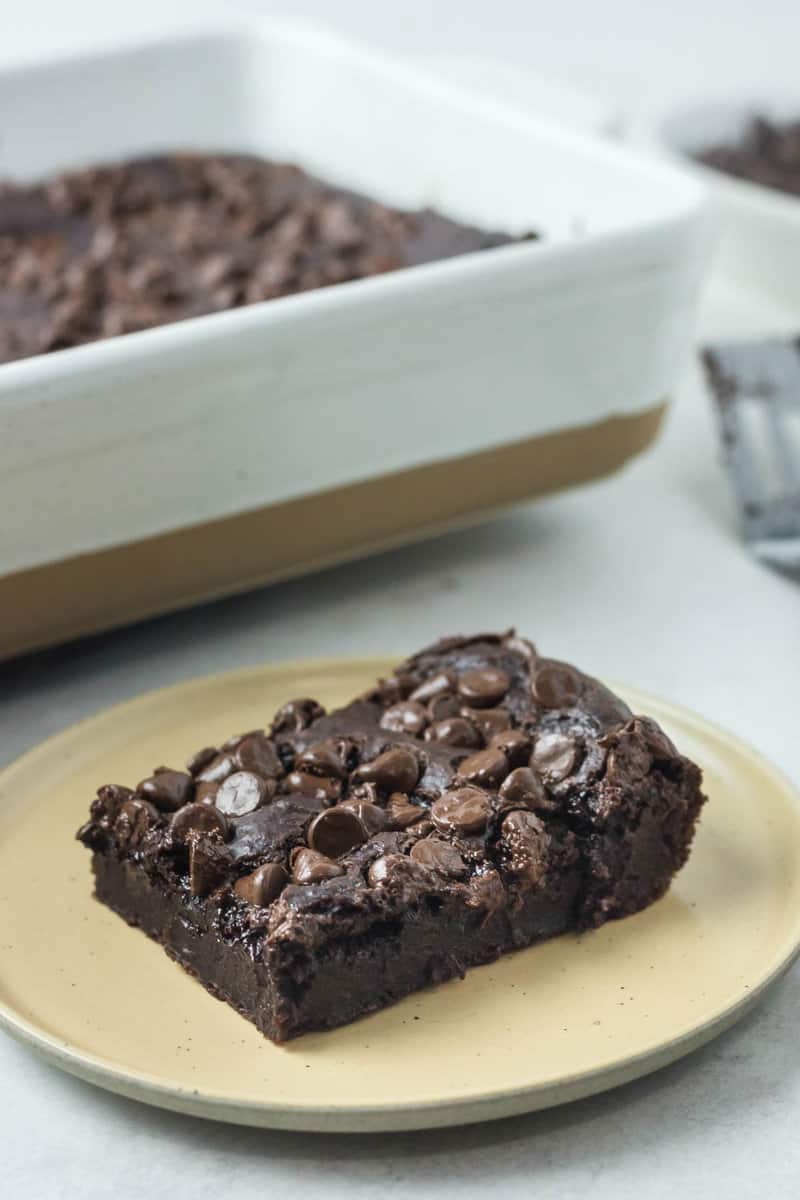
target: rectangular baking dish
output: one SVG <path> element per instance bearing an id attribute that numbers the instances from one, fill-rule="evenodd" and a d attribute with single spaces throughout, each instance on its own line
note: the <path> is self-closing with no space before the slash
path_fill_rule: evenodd
<path id="1" fill-rule="evenodd" d="M 456 218 L 515 233 L 535 228 L 544 238 L 218 314 L 0 366 L 0 656 L 284 576 L 465 521 L 535 494 L 611 471 L 650 442 L 688 344 L 706 237 L 703 189 L 689 174 L 460 87 L 328 33 L 290 22 L 247 20 L 146 39 L 0 71 L 0 175 L 32 179 L 70 166 L 175 148 L 244 151 L 289 159 L 326 178 L 400 206 L 435 205 Z"/>

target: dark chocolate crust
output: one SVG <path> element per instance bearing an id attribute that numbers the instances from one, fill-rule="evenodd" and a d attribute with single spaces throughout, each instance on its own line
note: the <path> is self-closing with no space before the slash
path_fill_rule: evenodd
<path id="1" fill-rule="evenodd" d="M 499 245 L 512 240 L 509 236 L 481 231 L 431 211 L 403 212 L 315 179 L 296 166 L 242 155 L 172 154 L 64 173 L 32 187 L 0 181 L 0 363 L 108 337 Z"/>
<path id="2" fill-rule="evenodd" d="M 411 658 L 370 692 L 330 715 L 309 699 L 291 702 L 277 714 L 269 733 L 252 733 L 197 753 L 186 773 L 159 770 L 133 790 L 115 785 L 102 787 L 78 836 L 92 850 L 97 897 L 163 945 L 169 955 L 276 1041 L 349 1022 L 426 985 L 464 974 L 467 968 L 565 931 L 586 929 L 634 912 L 659 899 L 686 859 L 701 805 L 700 770 L 678 752 L 653 720 L 634 716 L 613 693 L 573 668 L 539 656 L 530 643 L 509 634 L 447 639 Z"/>

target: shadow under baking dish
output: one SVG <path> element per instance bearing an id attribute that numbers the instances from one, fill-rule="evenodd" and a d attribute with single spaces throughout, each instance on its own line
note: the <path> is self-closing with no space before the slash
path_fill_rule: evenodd
<path id="1" fill-rule="evenodd" d="M 146 938 L 92 899 L 88 854 L 73 838 L 99 782 L 138 780 L 158 761 L 181 762 L 199 744 L 216 743 L 236 729 L 264 725 L 289 695 L 311 694 L 330 706 L 344 701 L 394 665 L 388 660 L 341 660 L 266 666 L 181 684 L 109 710 L 44 743 L 0 774 L 0 1019 L 7 1029 L 68 1071 L 126 1096 L 196 1115 L 265 1127 L 359 1132 L 430 1127 L 496 1118 L 565 1102 L 627 1081 L 678 1058 L 733 1023 L 792 961 L 800 946 L 800 808 L 789 784 L 749 748 L 691 713 L 629 689 L 620 689 L 632 707 L 661 721 L 682 750 L 702 764 L 709 798 L 691 858 L 667 897 L 643 913 L 579 937 L 566 936 L 515 954 L 341 1029 L 275 1047 L 225 1004 L 216 1001 Z"/>

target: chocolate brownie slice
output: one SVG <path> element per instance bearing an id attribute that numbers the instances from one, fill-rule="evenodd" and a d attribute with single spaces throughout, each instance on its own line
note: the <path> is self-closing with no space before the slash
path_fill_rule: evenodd
<path id="1" fill-rule="evenodd" d="M 602 685 L 565 664 L 540 657 L 530 643 L 511 634 L 448 638 L 414 656 L 369 692 L 328 715 L 311 699 L 292 700 L 277 713 L 269 732 L 253 731 L 197 753 L 184 772 L 161 768 L 133 789 L 114 784 L 101 787 L 78 837 L 92 850 L 97 897 L 165 946 L 167 953 L 276 1041 L 346 1023 L 426 985 L 462 975 L 468 967 L 565 931 L 585 929 L 637 911 L 660 897 L 686 859 L 702 801 L 699 768 L 681 755 L 654 721 L 635 715 Z"/>

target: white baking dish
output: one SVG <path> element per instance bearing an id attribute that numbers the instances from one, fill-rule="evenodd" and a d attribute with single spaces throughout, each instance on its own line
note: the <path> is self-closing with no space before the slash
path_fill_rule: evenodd
<path id="1" fill-rule="evenodd" d="M 544 242 L 517 244 L 0 366 L 0 577 L 145 539 L 397 472 L 657 408 L 667 396 L 688 345 L 705 240 L 703 190 L 690 175 L 452 84 L 305 25 L 258 21 L 213 27 L 0 72 L 0 173 L 29 179 L 66 167 L 162 149 L 187 148 L 248 151 L 291 159 L 327 178 L 403 206 L 435 205 L 457 218 L 508 231 L 539 230 Z M 212 591 L 232 590 L 248 580 L 215 581 Z M 270 577 L 266 561 L 251 577 Z"/>
<path id="2" fill-rule="evenodd" d="M 692 156 L 715 145 L 738 142 L 754 115 L 762 115 L 779 122 L 800 119 L 800 90 L 794 96 L 748 97 L 726 95 L 690 102 L 664 115 L 643 132 L 676 160 L 684 160 L 710 188 L 719 229 L 714 268 L 735 285 L 758 293 L 800 315 L 800 198 L 734 177 L 698 163 Z"/>

